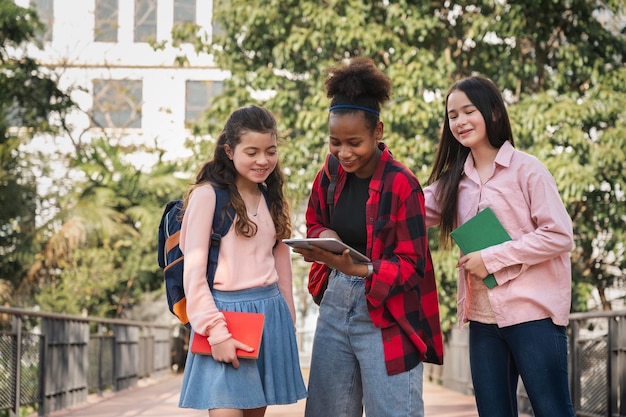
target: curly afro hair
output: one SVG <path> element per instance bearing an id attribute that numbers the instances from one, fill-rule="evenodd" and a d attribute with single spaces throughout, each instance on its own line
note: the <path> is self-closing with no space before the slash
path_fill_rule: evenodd
<path id="1" fill-rule="evenodd" d="M 340 65 L 327 69 L 328 77 L 325 81 L 325 86 L 328 98 L 331 98 L 331 105 L 351 104 L 364 106 L 379 111 L 382 104 L 390 99 L 392 85 L 390 79 L 378 69 L 371 58 L 359 57 L 355 57 Z"/>

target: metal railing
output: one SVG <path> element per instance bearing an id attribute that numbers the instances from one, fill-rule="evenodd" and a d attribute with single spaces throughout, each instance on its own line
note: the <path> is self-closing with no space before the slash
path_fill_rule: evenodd
<path id="1" fill-rule="evenodd" d="M 184 367 L 189 333 L 184 327 L 125 320 L 102 319 L 32 311 L 0 307 L 0 417 L 19 415 L 19 407 L 32 406 L 41 415 L 84 402 L 91 393 L 101 394 L 108 389 L 115 391 L 133 386 L 142 378 L 157 377 L 166 372 L 180 370 Z M 570 315 L 569 338 L 570 387 L 576 415 L 580 417 L 626 417 L 626 310 L 610 312 L 578 313 Z M 457 391 L 473 395 L 468 359 L 467 332 L 455 330 L 446 338 L 445 361 L 444 366 L 426 366 L 424 377 Z M 298 337 L 302 366 L 308 366 L 312 333 L 300 331 Z M 533 415 L 524 387 L 521 383 L 518 395 L 520 412 Z"/>
<path id="2" fill-rule="evenodd" d="M 185 362 L 172 347 L 180 345 L 181 350 L 185 348 L 184 343 L 174 343 L 172 339 L 183 338 L 184 333 L 169 326 L 137 321 L 94 318 L 0 307 L 0 416 L 19 416 L 21 407 L 30 406 L 42 415 L 87 401 L 87 395 L 93 393 L 101 394 L 105 390 L 120 390 L 137 384 L 138 380 L 170 371 L 174 360 Z"/>
<path id="3" fill-rule="evenodd" d="M 570 315 L 570 387 L 575 410 L 578 417 L 602 417 L 606 416 L 617 417 L 626 416 L 626 311 L 608 311 L 593 313 L 578 313 Z"/>

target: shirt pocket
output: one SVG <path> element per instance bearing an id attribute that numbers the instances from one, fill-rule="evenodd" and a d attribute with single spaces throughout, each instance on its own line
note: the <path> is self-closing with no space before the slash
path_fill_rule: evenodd
<path id="1" fill-rule="evenodd" d="M 481 209 L 490 206 L 499 220 L 514 241 L 529 230 L 533 230 L 529 206 L 520 190 L 513 189 L 504 189 L 493 192 L 488 200 L 481 201 Z"/>

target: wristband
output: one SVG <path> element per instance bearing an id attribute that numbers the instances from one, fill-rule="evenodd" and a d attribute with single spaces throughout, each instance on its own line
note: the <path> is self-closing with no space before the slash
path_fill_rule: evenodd
<path id="1" fill-rule="evenodd" d="M 368 279 L 366 278 L 371 278 L 373 274 L 373 264 L 371 263 L 367 263 L 367 274 L 362 278 Z"/>

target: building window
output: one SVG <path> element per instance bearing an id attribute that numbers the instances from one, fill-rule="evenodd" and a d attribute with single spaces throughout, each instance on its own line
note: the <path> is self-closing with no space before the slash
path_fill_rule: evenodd
<path id="1" fill-rule="evenodd" d="M 119 0 L 96 0 L 95 5 L 94 41 L 99 42 L 118 42 L 118 30 Z"/>
<path id="2" fill-rule="evenodd" d="M 93 80 L 93 97 L 92 120 L 93 126 L 104 128 L 141 128 L 142 83 L 140 80 Z"/>
<path id="3" fill-rule="evenodd" d="M 212 98 L 221 94 L 223 90 L 223 82 L 219 81 L 187 81 L 186 84 L 185 121 L 185 125 L 188 126 L 199 121 L 209 106 Z"/>
<path id="4" fill-rule="evenodd" d="M 152 42 L 156 41 L 157 25 L 157 0 L 135 0 L 134 35 L 134 42 Z"/>
<path id="5" fill-rule="evenodd" d="M 222 25 L 222 21 L 216 18 L 216 3 L 214 0 L 213 4 L 212 15 L 212 38 L 214 39 L 219 36 L 223 36 L 226 35 L 226 31 Z M 223 0 L 219 6 L 220 10 L 224 10 L 229 5 L 225 2 L 229 0 Z"/>
<path id="6" fill-rule="evenodd" d="M 173 21 L 174 25 L 183 25 L 186 23 L 196 23 L 196 0 L 174 0 L 174 11 Z"/>
<path id="7" fill-rule="evenodd" d="M 30 7 L 37 11 L 38 16 L 40 21 L 45 25 L 45 32 L 41 36 L 40 40 L 47 42 L 51 42 L 53 38 L 53 31 L 54 15 L 53 11 L 54 7 L 54 0 L 30 0 Z"/>

